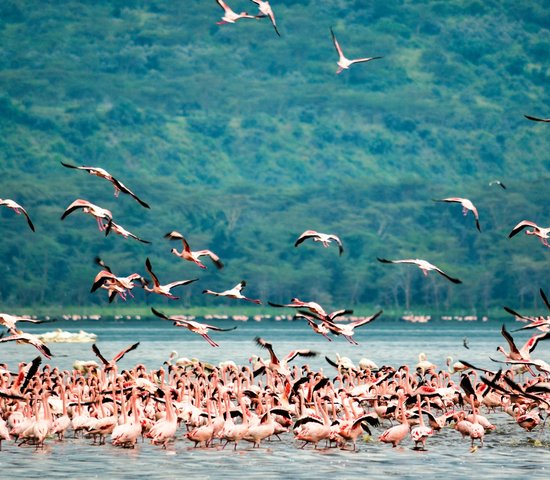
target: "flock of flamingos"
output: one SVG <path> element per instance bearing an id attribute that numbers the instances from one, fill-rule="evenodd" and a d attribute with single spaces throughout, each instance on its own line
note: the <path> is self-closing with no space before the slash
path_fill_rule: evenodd
<path id="1" fill-rule="evenodd" d="M 422 356 L 416 368 L 383 366 L 364 360 L 355 366 L 347 357 L 332 361 L 334 378 L 307 366 L 290 365 L 298 357 L 311 357 L 316 353 L 306 349 L 295 350 L 282 357 L 275 353 L 276 348 L 264 338 L 255 338 L 257 345 L 270 353 L 267 359 L 255 357 L 249 365 L 237 365 L 230 360 L 215 367 L 199 362 L 175 361 L 148 371 L 143 364 L 120 372 L 116 362 L 139 346 L 137 342 L 108 360 L 94 343 L 93 350 L 100 361 L 76 365 L 72 372 L 41 364 L 42 356 L 21 365 L 14 373 L 4 364 L 0 370 L 0 450 L 4 441 L 16 442 L 20 446 L 43 447 L 45 442 L 64 441 L 77 436 L 89 437 L 93 443 L 134 448 L 142 437 L 163 448 L 182 438 L 202 448 L 224 448 L 230 443 L 235 450 L 244 441 L 258 448 L 264 440 L 292 434 L 299 449 L 308 445 L 356 449 L 357 440 L 379 428 L 378 440 L 395 446 L 410 436 L 414 448 L 422 450 L 441 429 L 455 428 L 458 437 L 468 437 L 472 451 L 483 445 L 485 433 L 496 428 L 482 412 L 504 411 L 520 430 L 543 429 L 550 407 L 550 364 L 530 356 L 540 341 L 550 338 L 550 316 L 528 317 L 506 307 L 510 313 L 528 323 L 520 329 L 539 329 L 542 333 L 535 334 L 519 349 L 504 325 L 501 332 L 509 348 L 498 347 L 504 355 L 501 369 L 490 371 L 460 360 L 442 371 Z M 99 272 L 92 283 L 92 291 L 106 290 L 110 302 L 119 296 L 125 300 L 136 286 L 155 294 L 177 299 L 171 290 L 197 281 L 192 279 L 161 283 L 149 258 L 144 261 L 147 276 L 137 273 L 119 277 L 98 257 Z M 332 341 L 334 336 L 341 336 L 355 345 L 354 330 L 375 320 L 382 312 L 350 322 L 341 317 L 352 313 L 351 309 L 328 312 L 318 303 L 295 298 L 283 305 L 267 302 L 273 307 L 295 309 L 297 318 L 306 320 L 314 332 Z M 113 233 L 149 244 L 114 221 L 112 211 L 78 198 L 62 213 L 61 220 L 78 211 L 94 216 L 100 232 Z M 21 322 L 41 323 L 39 319 L 0 313 L 0 323 L 10 333 L 0 341 L 32 344 L 47 360 L 53 355 L 49 347 L 35 336 L 20 329 Z M 182 250 L 172 249 L 173 254 L 205 270 L 204 258 L 223 269 L 222 260 L 212 250 L 192 250 L 184 235 L 174 230 L 164 237 L 182 244 Z M 267 17 L 280 37 L 274 14 L 268 1 L 252 0 L 259 7 L 259 14 L 236 13 L 222 0 L 216 0 L 224 12 L 220 24 Z M 207 333 L 223 329 L 181 316 L 168 316 L 154 308 L 151 313 L 202 336 L 213 348 L 218 345 Z M 124 192 L 148 209 L 149 205 L 103 168 L 62 163 L 64 167 L 95 175 L 113 183 L 116 196 Z M 296 239 L 295 248 L 310 240 L 326 247 L 335 242 L 341 256 L 345 250 L 339 236 L 307 230 Z M 454 283 L 462 282 L 424 259 L 377 259 L 384 263 L 417 265 L 426 276 L 432 270 Z M 509 232 L 511 238 L 521 231 L 538 237 L 547 248 L 550 230 L 524 219 Z M 243 281 L 222 293 L 204 289 L 205 294 L 262 303 L 243 294 L 247 282 Z M 461 204 L 464 214 L 472 212 L 477 230 L 481 231 L 478 210 L 468 198 L 450 197 L 434 201 Z M 339 73 L 356 63 L 367 62 L 381 57 L 347 60 L 331 29 Z M 5 199 L 0 204 L 24 215 L 32 232 L 35 228 L 27 211 L 13 200 Z M 542 288 L 540 294 L 549 311 L 550 304 Z M 546 122 L 550 120 L 527 116 L 529 120 Z M 505 188 L 500 181 L 491 182 Z"/>

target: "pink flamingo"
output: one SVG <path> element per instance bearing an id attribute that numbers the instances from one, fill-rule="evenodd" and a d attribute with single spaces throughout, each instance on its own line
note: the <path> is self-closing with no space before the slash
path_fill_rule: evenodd
<path id="1" fill-rule="evenodd" d="M 463 283 L 459 279 L 451 277 L 439 268 L 425 260 L 419 259 L 388 260 L 381 258 L 377 258 L 378 262 L 384 263 L 401 264 L 399 263 L 413 264 L 417 265 L 422 271 L 425 276 L 427 276 L 429 271 L 435 271 L 446 278 L 452 282 L 456 284 Z"/>
<path id="2" fill-rule="evenodd" d="M 222 16 L 222 20 L 217 22 L 218 25 L 229 23 L 235 23 L 237 20 L 245 18 L 257 19 L 259 17 L 251 15 L 246 12 L 242 12 L 238 14 L 231 9 L 225 2 L 224 0 L 216 0 L 219 5 L 224 11 L 224 15 Z"/>
<path id="3" fill-rule="evenodd" d="M 68 215 L 81 208 L 83 212 L 89 214 L 95 217 L 97 222 L 98 227 L 100 231 L 104 231 L 106 227 L 103 223 L 103 219 L 106 219 L 107 221 L 112 220 L 112 212 L 108 210 L 91 203 L 86 200 L 81 199 L 77 199 L 69 205 L 62 215 L 60 220 L 64 220 Z"/>
<path id="4" fill-rule="evenodd" d="M 417 406 L 419 418 L 419 425 L 414 426 L 411 430 L 411 437 L 415 443 L 414 449 L 419 449 L 418 446 L 419 442 L 422 445 L 421 450 L 426 450 L 425 445 L 427 438 L 433 435 L 434 432 L 432 428 L 425 425 L 423 420 L 420 395 L 417 395 Z"/>
<path id="5" fill-rule="evenodd" d="M 296 241 L 294 245 L 296 248 L 307 239 L 311 239 L 315 242 L 320 242 L 326 249 L 333 240 L 338 244 L 339 252 L 341 256 L 344 250 L 343 247 L 342 242 L 339 237 L 333 234 L 329 234 L 321 233 L 311 230 L 307 230 L 302 233 Z"/>
<path id="6" fill-rule="evenodd" d="M 532 228 L 532 230 L 525 230 L 526 235 L 534 235 L 538 237 L 543 245 L 550 247 L 548 240 L 550 237 L 550 227 L 545 228 L 538 226 L 535 222 L 524 220 L 520 222 L 513 228 L 508 237 L 511 238 L 513 237 L 522 230 L 526 228 Z"/>
<path id="7" fill-rule="evenodd" d="M 221 292 L 216 292 L 207 289 L 203 290 L 202 294 L 210 294 L 216 296 L 223 296 L 236 299 L 241 299 L 257 304 L 261 304 L 261 300 L 257 299 L 253 299 L 245 297 L 241 292 L 247 286 L 246 281 L 242 280 L 239 284 L 236 285 L 231 289 Z"/>
<path id="8" fill-rule="evenodd" d="M 61 162 L 62 165 L 68 168 L 80 170 L 85 171 L 90 174 L 107 180 L 112 183 L 115 189 L 115 197 L 119 197 L 118 196 L 120 192 L 127 194 L 131 196 L 143 206 L 146 208 L 151 208 L 148 204 L 143 201 L 135 194 L 121 182 L 111 175 L 110 173 L 103 169 L 98 167 L 82 166 L 76 166 L 68 164 Z"/>
<path id="9" fill-rule="evenodd" d="M 203 256 L 208 256 L 213 262 L 215 266 L 219 269 L 223 268 L 223 264 L 215 253 L 209 250 L 191 251 L 189 244 L 182 234 L 176 231 L 166 233 L 164 237 L 173 240 L 181 240 L 183 244 L 183 248 L 182 252 L 179 252 L 174 248 L 170 251 L 175 255 L 185 260 L 196 263 L 200 268 L 204 269 L 208 268 L 198 259 Z"/>
<path id="10" fill-rule="evenodd" d="M 15 211 L 16 214 L 22 214 L 26 217 L 28 224 L 30 228 L 34 233 L 35 229 L 35 228 L 26 210 L 20 205 L 14 201 L 10 199 L 0 199 L 0 206 L 5 206 Z"/>
<path id="11" fill-rule="evenodd" d="M 454 197 L 446 198 L 439 200 L 433 200 L 436 202 L 459 203 L 462 205 L 463 214 L 466 215 L 470 210 L 473 214 L 475 219 L 477 229 L 481 232 L 479 221 L 479 216 L 478 211 L 474 204 L 470 200 L 466 198 Z"/>
<path id="12" fill-rule="evenodd" d="M 400 393 L 398 401 L 398 407 L 400 410 L 401 415 L 400 424 L 389 428 L 379 436 L 379 441 L 386 443 L 391 443 L 394 448 L 406 437 L 409 432 L 409 424 L 407 420 L 404 405 L 404 395 Z"/>
<path id="13" fill-rule="evenodd" d="M 174 321 L 175 326 L 187 328 L 191 332 L 199 334 L 213 347 L 218 347 L 219 345 L 210 338 L 208 334 L 208 330 L 221 331 L 229 331 L 234 330 L 238 327 L 234 327 L 227 329 L 225 329 L 204 323 L 199 322 L 186 319 L 182 316 L 167 316 L 153 308 L 151 308 L 153 314 L 163 319 L 167 320 Z"/>
<path id="14" fill-rule="evenodd" d="M 182 286 L 190 284 L 198 280 L 199 279 L 183 280 L 177 281 L 169 283 L 170 284 L 161 285 L 157 277 L 152 270 L 151 262 L 147 256 L 145 265 L 146 269 L 150 276 L 153 282 L 153 287 L 149 287 L 147 281 L 143 288 L 147 291 L 165 296 L 171 299 L 176 300 L 180 298 L 175 296 L 170 293 L 171 289 L 178 286 Z"/>

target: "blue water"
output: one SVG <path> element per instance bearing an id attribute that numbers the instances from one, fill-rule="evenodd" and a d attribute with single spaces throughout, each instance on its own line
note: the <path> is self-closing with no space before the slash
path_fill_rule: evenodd
<path id="1" fill-rule="evenodd" d="M 457 432 L 448 428 L 428 440 L 428 452 L 413 451 L 410 438 L 396 449 L 375 440 L 385 427 L 374 428 L 372 440 L 359 442 L 357 453 L 335 449 L 298 449 L 291 434 L 282 435 L 282 441 L 264 442 L 260 449 L 252 449 L 250 444 L 241 443 L 238 450 L 196 449 L 183 437 L 184 427 L 180 428 L 176 442 L 166 451 L 145 442 L 132 451 L 108 446 L 95 446 L 87 439 L 66 439 L 63 443 L 49 438 L 44 450 L 35 451 L 34 447 L 18 447 L 12 442 L 4 442 L 0 458 L 1 478 L 50 478 L 62 476 L 70 478 L 236 478 L 245 475 L 252 478 L 317 478 L 328 475 L 339 478 L 379 478 L 391 475 L 400 478 L 416 478 L 423 477 L 548 478 L 550 466 L 550 434 L 537 430 L 527 434 L 505 413 L 486 415 L 497 427 L 496 431 L 486 435 L 485 447 L 471 453 L 468 440 L 462 440 Z M 499 359 L 503 356 L 495 350 L 498 345 L 507 346 L 500 332 L 502 321 L 455 322 L 433 321 L 426 324 L 414 324 L 382 317 L 374 323 L 360 328 L 354 337 L 361 345 L 353 346 L 340 337 L 331 342 L 315 334 L 301 321 L 276 321 L 272 320 L 237 322 L 226 320 L 208 320 L 221 327 L 238 326 L 237 330 L 229 332 L 212 332 L 212 337 L 220 344 L 219 348 L 210 347 L 202 338 L 162 320 L 150 318 L 140 320 L 60 321 L 53 324 L 28 326 L 26 330 L 35 333 L 58 329 L 77 332 L 81 329 L 98 334 L 97 344 L 106 358 L 110 358 L 124 347 L 139 341 L 141 346 L 120 360 L 120 368 L 129 368 L 141 362 L 148 368 L 160 368 L 173 350 L 180 356 L 195 358 L 215 364 L 230 359 L 239 364 L 246 364 L 253 353 L 264 357 L 268 354 L 254 343 L 254 337 L 260 336 L 271 342 L 281 357 L 294 348 L 309 348 L 319 353 L 318 357 L 305 359 L 314 369 L 322 368 L 327 376 L 336 373 L 323 357 L 347 356 L 357 363 L 364 356 L 381 365 L 416 365 L 420 351 L 443 370 L 447 355 L 495 370 L 500 367 L 488 357 Z M 70 368 L 75 360 L 97 360 L 89 344 L 52 343 L 50 347 L 55 356 L 48 362 L 63 369 Z M 19 361 L 28 361 L 38 354 L 33 347 L 11 343 L 0 344 L 0 359 L 15 370 Z M 541 342 L 532 356 L 550 362 L 550 342 Z M 534 332 L 513 333 L 520 347 Z M 510 331 L 523 325 L 506 319 L 507 327 Z M 468 337 L 470 350 L 463 347 L 463 337 Z M 533 441 L 540 438 L 542 445 Z"/>

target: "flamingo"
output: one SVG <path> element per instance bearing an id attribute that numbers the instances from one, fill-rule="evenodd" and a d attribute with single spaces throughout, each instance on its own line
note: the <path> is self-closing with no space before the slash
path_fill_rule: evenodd
<path id="1" fill-rule="evenodd" d="M 417 406 L 419 418 L 419 425 L 414 426 L 411 430 L 411 437 L 415 443 L 415 450 L 419 449 L 418 446 L 419 442 L 422 445 L 421 450 L 426 450 L 425 445 L 426 439 L 432 436 L 434 432 L 432 428 L 425 425 L 423 420 L 420 395 L 417 395 Z"/>
<path id="2" fill-rule="evenodd" d="M 235 23 L 237 20 L 247 18 L 256 19 L 260 17 L 251 15 L 246 12 L 241 12 L 239 15 L 235 12 L 226 4 L 224 0 L 216 0 L 219 5 L 224 11 L 224 15 L 222 16 L 222 20 L 217 22 L 218 25 L 229 23 Z"/>
<path id="3" fill-rule="evenodd" d="M 266 367 L 275 372 L 281 375 L 286 376 L 290 375 L 290 371 L 288 365 L 288 363 L 298 356 L 309 357 L 313 357 L 318 354 L 308 349 L 291 350 L 281 361 L 275 354 L 272 344 L 260 337 L 256 337 L 255 340 L 256 344 L 269 351 L 270 357 L 270 362 Z"/>
<path id="4" fill-rule="evenodd" d="M 503 323 L 501 330 L 501 333 L 509 345 L 509 353 L 506 352 L 501 346 L 497 347 L 497 351 L 501 351 L 508 360 L 530 360 L 530 354 L 537 346 L 538 342 L 550 338 L 550 332 L 547 332 L 530 337 L 522 347 L 518 349 L 513 339 Z"/>
<path id="5" fill-rule="evenodd" d="M 60 220 L 64 220 L 68 215 L 77 210 L 81 208 L 84 213 L 87 213 L 95 217 L 100 231 L 104 231 L 106 227 L 103 223 L 102 219 L 106 219 L 107 221 L 112 220 L 112 212 L 108 210 L 91 203 L 86 200 L 81 199 L 77 199 L 69 205 L 62 215 Z"/>
<path id="6" fill-rule="evenodd" d="M 409 432 L 409 424 L 407 420 L 404 405 L 404 397 L 401 393 L 398 398 L 398 407 L 400 410 L 401 415 L 400 424 L 389 428 L 378 437 L 379 441 L 386 443 L 391 443 L 394 448 L 406 437 Z"/>
<path id="7" fill-rule="evenodd" d="M 330 331 L 327 326 L 322 323 L 317 324 L 309 314 L 297 313 L 293 318 L 296 319 L 304 318 L 315 333 L 319 334 L 325 337 L 329 341 L 333 341 L 328 335 Z"/>
<path id="8" fill-rule="evenodd" d="M 13 335 L 18 333 L 16 326 L 18 322 L 25 322 L 32 323 L 36 324 L 47 323 L 55 321 L 54 319 L 50 320 L 42 320 L 34 319 L 27 317 L 16 316 L 4 313 L 0 313 L 0 325 L 6 327 Z"/>
<path id="9" fill-rule="evenodd" d="M 117 353 L 113 358 L 109 361 L 102 355 L 95 343 L 92 346 L 92 350 L 101 361 L 103 363 L 105 371 L 113 370 L 116 366 L 116 363 L 123 358 L 125 354 L 135 349 L 139 346 L 140 342 L 136 342 L 138 343 L 133 344 Z"/>
<path id="10" fill-rule="evenodd" d="M 430 263 L 425 260 L 419 259 L 388 260 L 381 258 L 377 258 L 378 261 L 384 263 L 391 263 L 396 264 L 403 263 L 414 264 L 418 266 L 422 271 L 425 276 L 427 276 L 429 271 L 435 271 L 457 285 L 463 282 L 456 278 L 451 277 L 436 266 Z"/>
<path id="11" fill-rule="evenodd" d="M 169 283 L 170 284 L 161 285 L 156 275 L 153 273 L 151 263 L 147 256 L 145 266 L 146 264 L 146 269 L 151 277 L 153 282 L 153 287 L 149 287 L 148 282 L 143 286 L 146 291 L 162 295 L 175 300 L 180 299 L 169 292 L 174 287 L 187 285 L 194 282 L 199 279 L 182 280 Z"/>
<path id="12" fill-rule="evenodd" d="M 36 336 L 29 333 L 22 332 L 18 331 L 19 332 L 8 337 L 0 338 L 0 342 L 16 341 L 18 343 L 25 343 L 33 346 L 43 355 L 47 358 L 50 359 L 53 355 L 45 343 L 40 340 Z"/>
<path id="13" fill-rule="evenodd" d="M 547 119 L 543 118 L 535 117 L 527 115 L 524 115 L 524 117 L 528 119 L 533 121 L 540 122 L 548 123 L 550 122 L 550 118 Z"/>
<path id="14" fill-rule="evenodd" d="M 151 308 L 152 313 L 161 318 L 167 320 L 174 321 L 175 326 L 187 328 L 190 332 L 196 333 L 202 336 L 210 345 L 214 347 L 220 346 L 210 338 L 208 334 L 208 330 L 221 331 L 229 331 L 234 330 L 238 327 L 235 327 L 225 329 L 204 323 L 201 323 L 196 321 L 188 320 L 181 316 L 168 316 L 158 311 L 153 308 Z"/>
<path id="15" fill-rule="evenodd" d="M 539 227 L 535 222 L 524 220 L 520 222 L 513 228 L 508 237 L 511 238 L 522 230 L 526 228 L 532 228 L 532 230 L 525 230 L 526 235 L 534 235 L 538 237 L 543 245 L 550 247 L 548 240 L 550 237 L 550 227 L 545 228 L 543 227 Z"/>
<path id="16" fill-rule="evenodd" d="M 322 319 L 329 330 L 336 335 L 341 335 L 348 340 L 349 343 L 356 345 L 359 345 L 352 337 L 356 331 L 354 329 L 372 322 L 378 318 L 383 312 L 383 310 L 381 310 L 376 313 L 368 317 L 365 317 L 355 321 L 347 323 L 335 323 L 330 320 L 326 319 Z"/>
<path id="17" fill-rule="evenodd" d="M 276 33 L 280 38 L 280 34 L 277 27 L 275 17 L 271 7 L 269 1 L 257 0 L 250 0 L 254 3 L 258 5 L 259 10 L 262 15 L 258 17 L 268 16 L 272 24 Z"/>
<path id="18" fill-rule="evenodd" d="M 196 263 L 200 268 L 204 269 L 208 268 L 198 259 L 203 256 L 209 256 L 216 267 L 220 270 L 224 265 L 216 254 L 209 250 L 191 251 L 189 244 L 182 234 L 176 231 L 172 231 L 164 235 L 164 237 L 173 240 L 181 240 L 183 244 L 183 248 L 182 252 L 178 252 L 174 247 L 171 251 L 171 253 L 185 260 Z"/>
<path id="19" fill-rule="evenodd" d="M 436 202 L 459 203 L 462 205 L 462 212 L 466 216 L 470 210 L 473 214 L 475 219 L 477 229 L 481 232 L 479 221 L 479 216 L 478 211 L 474 204 L 470 200 L 466 198 L 454 197 L 449 197 L 451 198 L 446 198 L 438 200 L 432 200 Z"/>
<path id="20" fill-rule="evenodd" d="M 339 251 L 339 255 L 342 255 L 343 251 L 344 251 L 342 243 L 339 237 L 333 234 L 320 233 L 313 230 L 307 230 L 302 233 L 296 241 L 294 246 L 297 247 L 306 240 L 311 238 L 315 242 L 320 242 L 326 249 L 333 240 L 338 244 Z"/>
<path id="21" fill-rule="evenodd" d="M 108 172 L 102 168 L 97 167 L 83 166 L 77 166 L 61 162 L 64 167 L 85 171 L 90 174 L 107 180 L 112 183 L 115 189 L 115 197 L 119 197 L 118 196 L 120 192 L 127 194 L 134 198 L 139 203 L 146 208 L 150 208 L 150 206 L 142 200 L 134 193 L 127 187 L 121 182 L 114 177 Z"/>
<path id="22" fill-rule="evenodd" d="M 241 299 L 257 304 L 261 304 L 261 300 L 257 299 L 253 299 L 245 297 L 241 292 L 247 286 L 246 281 L 242 280 L 239 284 L 236 285 L 231 289 L 221 292 L 216 292 L 207 289 L 203 290 L 202 294 L 210 294 L 216 296 L 223 296 L 236 299 Z"/>
<path id="23" fill-rule="evenodd" d="M 476 412 L 476 408 L 474 404 L 474 399 L 473 395 L 470 395 L 469 398 L 472 408 L 471 426 L 469 431 L 469 435 L 471 439 L 471 446 L 474 447 L 474 440 L 479 439 L 480 441 L 480 446 L 483 447 L 484 438 L 485 430 L 483 426 L 479 423 L 478 418 Z"/>
<path id="24" fill-rule="evenodd" d="M 111 231 L 122 236 L 126 238 L 130 237 L 142 243 L 151 244 L 151 242 L 140 238 L 126 229 L 120 225 L 116 224 L 112 219 L 109 219 L 107 226 L 105 230 L 106 237 Z"/>
<path id="25" fill-rule="evenodd" d="M 35 229 L 35 228 L 26 210 L 20 205 L 14 201 L 10 199 L 0 199 L 0 206 L 5 206 L 15 211 L 16 214 L 22 214 L 26 217 L 28 224 L 30 228 L 34 233 Z"/>
<path id="26" fill-rule="evenodd" d="M 336 73 L 339 74 L 345 69 L 349 69 L 350 66 L 355 63 L 359 63 L 370 62 L 368 61 L 384 58 L 379 56 L 375 57 L 362 58 L 351 60 L 345 57 L 332 29 L 330 29 L 331 33 L 333 42 L 339 56 L 337 63 L 338 67 Z"/>
<path id="27" fill-rule="evenodd" d="M 496 179 L 496 180 L 491 181 L 489 182 L 489 186 L 495 185 L 495 184 L 500 186 L 502 189 L 506 189 L 506 187 L 501 181 Z"/>
<path id="28" fill-rule="evenodd" d="M 166 417 L 160 419 L 154 424 L 146 435 L 149 438 L 151 438 L 151 443 L 156 445 L 161 443 L 164 449 L 166 449 L 168 443 L 175 438 L 177 427 L 177 417 L 175 413 L 171 389 L 165 387 L 164 391 L 164 395 L 166 410 Z"/>
<path id="29" fill-rule="evenodd" d="M 308 417 L 308 421 L 297 425 L 297 421 L 294 427 L 296 440 L 301 440 L 305 442 L 300 448 L 304 448 L 309 443 L 313 443 L 316 450 L 319 441 L 329 439 L 332 431 L 330 419 L 323 405 L 320 400 L 319 395 L 314 395 L 314 401 L 317 414 L 317 417 Z"/>

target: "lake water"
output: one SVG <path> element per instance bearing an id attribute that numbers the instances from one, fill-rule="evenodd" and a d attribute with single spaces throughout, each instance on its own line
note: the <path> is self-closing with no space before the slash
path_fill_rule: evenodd
<path id="1" fill-rule="evenodd" d="M 548 478 L 550 474 L 550 434 L 537 430 L 527 434 L 509 416 L 500 412 L 486 415 L 497 426 L 497 430 L 486 435 L 484 447 L 470 453 L 470 440 L 462 440 L 458 432 L 448 428 L 428 439 L 426 452 L 412 450 L 413 442 L 409 438 L 396 448 L 377 442 L 376 438 L 386 427 L 374 428 L 372 440 L 359 442 L 357 452 L 335 449 L 299 449 L 291 434 L 282 435 L 282 441 L 263 442 L 260 449 L 252 449 L 249 443 L 240 443 L 238 450 L 196 449 L 183 436 L 185 427 L 180 427 L 176 442 L 166 450 L 142 442 L 133 450 L 119 449 L 109 445 L 95 446 L 87 439 L 48 440 L 43 451 L 30 447 L 18 447 L 12 442 L 4 442 L 0 456 L 1 478 L 50 478 L 63 476 L 69 478 L 236 478 L 246 476 L 250 478 L 318 478 L 329 475 L 338 478 L 382 478 L 390 475 L 400 478 L 466 478 Z M 267 356 L 253 341 L 258 335 L 272 343 L 276 352 L 282 356 L 292 349 L 309 348 L 318 352 L 318 357 L 306 359 L 309 364 L 331 376 L 336 372 L 323 357 L 347 356 L 357 363 L 361 357 L 370 358 L 379 365 L 416 365 L 420 351 L 443 370 L 447 355 L 495 370 L 500 367 L 488 357 L 499 359 L 503 356 L 495 350 L 498 345 L 507 346 L 500 332 L 502 322 L 494 320 L 486 322 L 431 321 L 425 324 L 415 324 L 382 317 L 375 322 L 358 329 L 354 338 L 361 344 L 355 347 L 340 337 L 331 342 L 313 333 L 305 323 L 273 320 L 238 322 L 226 320 L 208 320 L 222 327 L 238 326 L 237 330 L 229 332 L 212 332 L 212 338 L 220 344 L 219 348 L 210 347 L 202 338 L 157 318 L 141 319 L 61 321 L 51 324 L 26 326 L 25 330 L 35 333 L 58 329 L 76 332 L 81 329 L 98 334 L 97 345 L 108 359 L 128 345 L 140 341 L 139 348 L 127 354 L 120 363 L 120 368 L 129 368 L 143 362 L 149 368 L 159 368 L 173 350 L 179 355 L 214 363 L 230 359 L 245 365 L 252 354 Z M 54 355 L 49 364 L 70 369 L 74 360 L 96 360 L 89 343 L 53 343 L 49 345 Z M 35 348 L 10 342 L 0 345 L 0 359 L 14 369 L 19 361 L 28 361 L 37 355 Z M 550 362 L 550 342 L 541 342 L 532 356 Z M 520 347 L 535 331 L 513 333 L 516 342 Z M 506 319 L 508 330 L 523 325 Z M 463 337 L 468 338 L 469 350 L 463 346 Z"/>

